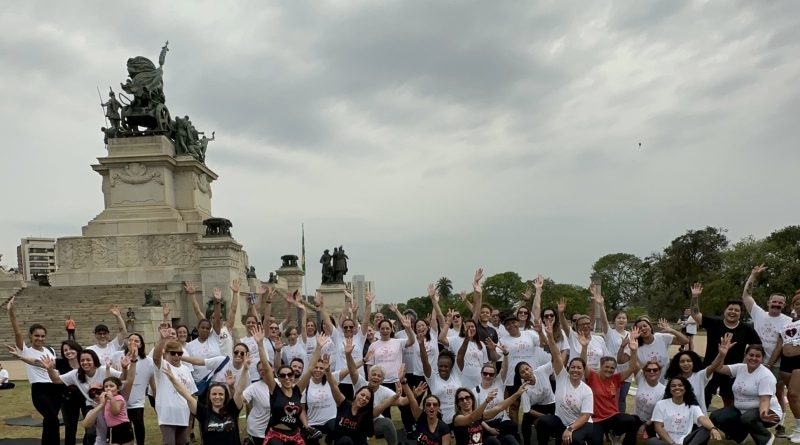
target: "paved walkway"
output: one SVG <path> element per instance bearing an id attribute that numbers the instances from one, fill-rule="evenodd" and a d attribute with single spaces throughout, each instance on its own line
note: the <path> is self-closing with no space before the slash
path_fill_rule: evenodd
<path id="1" fill-rule="evenodd" d="M 26 380 L 27 376 L 25 368 L 25 364 L 19 360 L 3 360 L 2 363 L 4 369 L 8 370 L 10 380 Z"/>

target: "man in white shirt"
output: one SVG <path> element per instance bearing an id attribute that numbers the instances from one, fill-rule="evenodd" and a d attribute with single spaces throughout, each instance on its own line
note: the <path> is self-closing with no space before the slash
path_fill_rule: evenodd
<path id="1" fill-rule="evenodd" d="M 755 283 L 760 273 L 767 269 L 763 264 L 753 268 L 745 285 L 742 297 L 745 306 L 752 318 L 753 325 L 761 340 L 765 351 L 765 364 L 773 354 L 782 328 L 793 319 L 787 315 L 782 313 L 786 300 L 785 295 L 778 293 L 771 294 L 767 302 L 767 311 L 761 308 L 755 301 L 752 294 Z M 779 371 L 780 359 L 770 368 L 776 378 L 776 396 L 782 412 L 786 411 L 784 399 L 784 385 Z M 785 437 L 785 430 L 782 417 L 780 424 L 776 428 L 777 437 Z"/>
<path id="2" fill-rule="evenodd" d="M 116 318 L 118 325 L 118 334 L 111 339 L 108 326 L 104 324 L 99 324 L 95 327 L 94 331 L 97 343 L 87 348 L 95 352 L 100 360 L 101 365 L 104 366 L 114 353 L 122 349 L 123 343 L 128 335 L 126 324 L 119 310 L 116 305 L 111 305 L 109 312 Z"/>

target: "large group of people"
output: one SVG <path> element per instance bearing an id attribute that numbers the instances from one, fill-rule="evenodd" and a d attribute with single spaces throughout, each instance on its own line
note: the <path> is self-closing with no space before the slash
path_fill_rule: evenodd
<path id="1" fill-rule="evenodd" d="M 65 445 L 75 445 L 79 423 L 85 428 L 84 444 L 145 444 L 144 410 L 149 402 L 155 411 L 163 444 L 189 444 L 196 428 L 204 445 L 240 443 L 241 438 L 255 445 L 318 445 L 321 440 L 337 445 L 365 445 L 373 435 L 392 445 L 409 439 L 421 445 L 503 445 L 560 444 L 631 445 L 642 439 L 653 445 L 702 445 L 725 436 L 740 443 L 750 435 L 756 445 L 770 445 L 783 430 L 785 387 L 794 417 L 800 420 L 800 322 L 784 314 L 785 295 L 771 294 L 765 311 L 752 298 L 754 283 L 765 267 L 754 267 L 740 300 L 729 301 L 721 318 L 700 312 L 701 283 L 691 287 L 691 304 L 679 326 L 696 325 L 709 333 L 704 357 L 695 352 L 686 329 L 676 331 L 664 318 L 654 322 L 644 315 L 630 321 L 625 311 L 606 312 L 604 298 L 593 284 L 590 288 L 590 314 L 570 313 L 564 298 L 552 307 L 542 307 L 543 278 L 539 276 L 513 309 L 504 312 L 483 302 L 481 268 L 474 274 L 472 300 L 461 294 L 471 313 L 443 312 L 434 285 L 427 288 L 433 313 L 419 314 L 390 305 L 398 324 L 371 310 L 374 294 L 367 293 L 362 314 L 347 291 L 349 305 L 336 317 L 329 313 L 321 294 L 311 303 L 303 302 L 298 291 L 283 295 L 291 308 L 282 322 L 270 314 L 275 290 L 263 285 L 249 301 L 244 320 L 247 336 L 233 340 L 240 286 L 238 281 L 231 282 L 231 302 L 223 319 L 223 292 L 213 289 L 208 313 L 202 312 L 194 285 L 183 285 L 197 318 L 196 338 L 191 339 L 189 326 L 171 324 L 169 305 L 164 305 L 164 320 L 157 333 L 157 345 L 148 353 L 140 333 L 129 333 L 117 306 L 110 309 L 119 327 L 114 337 L 106 325 L 95 327 L 96 344 L 84 348 L 72 338 L 63 341 L 58 352 L 46 345 L 47 327 L 31 324 L 26 339 L 17 323 L 13 297 L 7 307 L 16 340 L 10 352 L 26 363 L 32 403 L 43 418 L 42 444 L 59 444 L 59 410 L 65 425 Z M 399 435 L 391 416 L 397 406 L 405 437 Z M 800 421 L 796 420 L 790 442 L 800 443 Z M 790 302 L 794 314 L 800 313 L 800 292 Z M 246 412 L 246 435 L 239 432 L 239 417 Z M 723 406 L 711 411 L 712 398 L 718 393 Z M 752 315 L 752 325 L 741 321 L 745 308 Z M 625 402 L 634 384 L 633 406 Z M 312 303 L 317 317 L 306 316 Z"/>

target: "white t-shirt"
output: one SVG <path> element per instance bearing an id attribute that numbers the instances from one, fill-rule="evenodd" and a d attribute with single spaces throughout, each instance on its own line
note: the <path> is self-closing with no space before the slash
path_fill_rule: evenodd
<path id="1" fill-rule="evenodd" d="M 114 353 L 121 349 L 121 345 L 117 341 L 116 335 L 114 338 L 109 341 L 105 347 L 102 347 L 96 344 L 88 347 L 87 349 L 94 351 L 97 354 L 101 364 L 101 366 L 105 366 L 107 360 L 111 359 Z"/>
<path id="2" fill-rule="evenodd" d="M 546 405 L 555 403 L 555 398 L 549 378 L 552 373 L 552 364 L 548 363 L 534 369 L 534 376 L 535 380 L 534 384 L 529 386 L 521 398 L 522 411 L 526 413 L 530 411 L 533 405 Z"/>
<path id="3" fill-rule="evenodd" d="M 663 423 L 664 429 L 669 435 L 673 442 L 678 444 L 682 443 L 685 437 L 691 432 L 694 425 L 700 425 L 698 419 L 704 416 L 699 406 L 682 404 L 677 406 L 671 398 L 658 401 L 653 411 L 652 420 Z"/>
<path id="4" fill-rule="evenodd" d="M 548 363 L 552 363 L 552 354 L 541 347 L 537 347 L 535 353 L 535 357 L 534 362 L 529 364 L 534 367 L 538 367 Z M 567 351 L 571 350 L 565 333 L 561 330 L 561 336 L 560 340 L 556 341 L 556 346 L 559 352 Z"/>
<path id="5" fill-rule="evenodd" d="M 419 343 L 415 341 L 415 343 L 405 348 L 404 354 L 407 352 L 413 355 L 410 369 L 407 364 L 406 372 L 420 377 L 424 377 L 424 375 L 421 358 L 419 347 Z M 432 370 L 436 370 L 438 365 L 438 360 L 439 352 L 437 338 L 434 331 L 431 330 L 431 340 L 425 340 L 425 348 L 427 355 L 429 364 Z"/>
<path id="6" fill-rule="evenodd" d="M 386 371 L 384 383 L 394 383 L 398 381 L 398 375 L 400 367 L 402 363 L 403 351 L 405 347 L 406 339 L 390 338 L 388 341 L 378 340 L 371 344 L 369 350 L 374 352 L 371 365 L 381 365 Z"/>
<path id="7" fill-rule="evenodd" d="M 208 338 L 202 343 L 199 338 L 188 343 L 184 349 L 186 354 L 191 357 L 196 358 L 207 359 L 220 356 L 219 341 L 218 336 L 212 331 Z M 214 371 L 214 367 L 210 369 L 206 366 L 194 366 L 192 372 L 193 378 L 197 382 L 205 378 L 209 374 Z"/>
<path id="8" fill-rule="evenodd" d="M 535 366 L 536 350 L 539 349 L 540 340 L 538 335 L 535 331 L 529 330 L 526 331 L 520 330 L 520 337 L 513 337 L 509 335 L 500 338 L 499 341 L 507 348 L 509 355 L 508 371 L 504 385 L 509 386 L 513 385 L 514 369 L 519 362 L 526 362 L 530 365 Z"/>
<path id="9" fill-rule="evenodd" d="M 568 371 L 565 367 L 559 374 L 556 374 L 555 411 L 555 415 L 559 417 L 564 424 L 568 425 L 576 421 L 584 413 L 593 414 L 593 393 L 590 387 L 581 380 L 576 388 L 571 384 Z M 589 422 L 593 422 L 590 416 Z"/>
<path id="10" fill-rule="evenodd" d="M 89 389 L 92 384 L 102 384 L 107 375 L 105 366 L 97 368 L 93 376 L 86 375 L 86 382 L 80 382 L 77 369 L 68 372 L 60 376 L 61 381 L 68 386 L 73 385 L 77 387 L 86 399 L 86 405 L 92 407 L 97 406 L 93 399 L 89 397 L 88 392 Z M 120 377 L 121 372 L 110 367 L 110 376 Z"/>
<path id="11" fill-rule="evenodd" d="M 337 414 L 337 406 L 334 400 L 330 386 L 327 382 L 318 384 L 310 380 L 306 390 L 302 392 L 301 403 L 307 404 L 307 414 L 308 424 L 312 426 L 324 425 L 329 420 L 336 418 Z M 334 372 L 334 378 L 337 376 Z"/>
<path id="12" fill-rule="evenodd" d="M 777 344 L 778 337 L 780 337 L 784 326 L 793 321 L 787 314 L 781 314 L 777 317 L 770 316 L 769 313 L 756 304 L 752 305 L 751 316 L 753 321 L 753 325 L 761 340 L 766 353 L 764 357 L 765 362 L 770 358 Z"/>
<path id="13" fill-rule="evenodd" d="M 600 360 L 602 357 L 611 355 L 606 347 L 605 341 L 603 337 L 593 334 L 587 347 L 587 364 L 590 369 L 598 370 L 600 365 Z M 574 329 L 571 329 L 569 334 L 570 354 L 570 359 L 581 356 L 581 351 L 582 347 L 578 340 L 577 335 Z"/>
<path id="14" fill-rule="evenodd" d="M 265 437 L 267 428 L 271 416 L 270 409 L 270 394 L 268 385 L 261 380 L 258 381 L 250 384 L 243 393 L 243 398 L 250 408 L 249 414 L 247 416 L 247 433 L 252 437 Z"/>
<path id="15" fill-rule="evenodd" d="M 800 345 L 800 320 L 796 320 L 798 321 L 793 321 L 784 326 L 780 333 L 782 337 L 784 345 L 791 345 L 796 346 Z"/>
<path id="16" fill-rule="evenodd" d="M 692 335 L 696 335 L 697 333 L 697 323 L 695 319 L 694 321 L 694 318 L 690 316 L 685 322 L 686 333 Z"/>
<path id="17" fill-rule="evenodd" d="M 762 364 L 751 373 L 748 370 L 747 365 L 743 363 L 732 364 L 727 365 L 730 370 L 733 381 L 734 406 L 742 411 L 751 409 L 758 408 L 760 403 L 760 396 L 768 395 L 771 396 L 770 405 L 770 409 L 776 413 L 779 417 L 783 414 L 779 404 L 775 395 L 776 383 L 776 379 L 770 370 Z"/>
<path id="18" fill-rule="evenodd" d="M 281 350 L 281 354 L 282 364 L 290 365 L 293 359 L 298 358 L 304 361 L 304 367 L 308 365 L 306 361 L 306 347 L 304 343 L 299 337 L 294 345 L 284 344 Z"/>
<path id="19" fill-rule="evenodd" d="M 33 366 L 26 364 L 26 371 L 28 379 L 30 383 L 52 383 L 47 371 L 47 370 L 38 366 Z M 23 343 L 22 353 L 22 357 L 38 360 L 45 356 L 55 360 L 55 356 L 53 350 L 46 346 L 40 351 L 30 347 Z"/>
<path id="20" fill-rule="evenodd" d="M 247 345 L 251 360 L 251 365 L 249 369 L 251 383 L 261 380 L 257 370 L 257 363 L 261 360 L 260 355 L 256 341 L 251 336 L 247 336 L 240 339 L 240 342 Z M 271 342 L 265 338 L 262 342 L 267 353 L 270 365 L 274 367 L 274 349 Z"/>
<path id="21" fill-rule="evenodd" d="M 177 391 L 167 376 L 163 373 L 163 369 L 169 368 L 177 380 L 193 394 L 197 391 L 197 388 L 191 372 L 187 367 L 182 365 L 178 367 L 173 366 L 164 359 L 161 359 L 161 369 L 155 373 L 157 386 L 155 406 L 159 425 L 188 426 L 190 413 L 187 402 Z"/>
<path id="22" fill-rule="evenodd" d="M 637 387 L 634 402 L 633 414 L 637 416 L 644 422 L 651 420 L 653 411 L 657 402 L 663 399 L 666 387 L 660 380 L 655 386 L 651 386 L 646 380 L 642 371 L 639 371 L 636 375 L 636 381 Z"/>
<path id="23" fill-rule="evenodd" d="M 219 342 L 219 346 L 220 354 L 231 357 L 233 356 L 233 337 L 229 330 L 225 324 L 225 322 L 223 322 L 219 333 L 214 333 L 217 337 Z"/>
<path id="24" fill-rule="evenodd" d="M 432 370 L 432 376 L 426 379 L 429 387 L 429 392 L 439 398 L 440 402 L 440 409 L 443 417 L 443 421 L 447 423 L 451 423 L 455 412 L 455 395 L 458 388 L 463 387 L 459 374 L 457 370 L 457 366 L 454 366 L 451 372 L 448 380 L 443 380 L 436 369 Z"/>
<path id="25" fill-rule="evenodd" d="M 373 406 L 377 406 L 387 399 L 395 396 L 396 392 L 384 386 L 379 386 L 373 394 Z M 354 393 L 358 391 L 369 383 L 363 378 L 359 377 L 358 381 L 354 385 Z M 384 417 L 381 415 L 379 415 L 374 418 L 379 418 Z"/>
<path id="26" fill-rule="evenodd" d="M 661 379 L 664 379 L 669 362 L 670 355 L 668 350 L 674 339 L 674 335 L 665 333 L 654 333 L 652 343 L 639 345 L 637 354 L 640 368 L 643 368 L 648 361 L 655 361 L 661 365 Z M 627 346 L 625 352 L 630 355 L 630 350 Z"/>
<path id="27" fill-rule="evenodd" d="M 486 409 L 487 410 L 494 408 L 504 400 L 504 395 L 505 385 L 499 378 L 495 378 L 489 388 L 484 388 L 479 385 L 471 388 L 476 397 L 476 406 L 482 404 L 487 398 L 492 389 L 497 389 L 497 396 L 492 401 L 487 404 Z M 506 410 L 503 410 L 491 419 L 486 420 L 509 420 Z"/>
<path id="28" fill-rule="evenodd" d="M 150 382 L 150 378 L 154 376 L 155 370 L 155 366 L 151 357 L 146 357 L 144 358 L 139 358 L 136 364 L 136 373 L 127 403 L 127 408 L 142 408 L 145 406 L 146 392 Z"/>
<path id="29" fill-rule="evenodd" d="M 610 355 L 615 358 L 621 344 L 625 337 L 629 335 L 629 331 L 624 331 L 623 333 L 619 333 L 610 323 L 604 337 L 607 350 Z M 630 365 L 628 362 L 623 364 L 618 364 L 617 368 L 615 372 L 620 373 L 628 369 Z M 631 381 L 634 376 L 630 376 L 626 381 Z"/>
<path id="30" fill-rule="evenodd" d="M 340 329 L 336 329 L 334 337 L 332 339 L 338 347 L 334 357 L 331 360 L 335 359 L 336 365 L 334 369 L 339 370 L 347 369 L 346 357 L 344 353 L 344 343 L 345 339 L 344 335 Z M 352 359 L 357 363 L 363 359 L 363 348 L 365 341 L 365 337 L 361 331 L 362 330 L 356 330 L 356 332 L 353 336 L 353 346 Z M 348 384 L 352 384 L 349 373 L 341 381 L 341 383 Z M 358 372 L 360 376 L 364 377 L 363 366 L 358 368 Z M 405 372 L 409 372 L 407 368 Z"/>
<path id="31" fill-rule="evenodd" d="M 402 360 L 405 365 L 406 373 L 410 372 L 409 370 L 414 367 L 414 360 L 415 358 L 414 353 L 414 349 L 410 347 L 404 347 L 402 353 L 403 355 Z M 394 338 L 397 339 L 407 340 L 408 336 L 405 330 L 401 330 L 396 332 Z M 411 345 L 417 347 L 418 349 L 418 345 Z"/>
<path id="32" fill-rule="evenodd" d="M 481 383 L 481 371 L 483 364 L 488 361 L 488 350 L 484 344 L 480 350 L 474 341 L 469 341 L 467 347 L 464 358 L 464 368 L 460 372 L 461 379 L 465 387 L 473 388 Z M 466 337 L 455 337 L 448 340 L 448 348 L 456 356 Z M 435 362 L 431 367 L 433 374 L 437 372 L 438 363 Z M 457 363 L 454 363 L 454 367 L 457 367 Z M 419 345 L 414 345 L 418 349 Z"/>
<path id="33" fill-rule="evenodd" d="M 693 373 L 688 379 L 692 386 L 693 392 L 698 401 L 700 408 L 704 415 L 707 415 L 707 410 L 705 398 L 705 388 L 710 378 L 708 376 L 704 368 L 703 370 Z"/>

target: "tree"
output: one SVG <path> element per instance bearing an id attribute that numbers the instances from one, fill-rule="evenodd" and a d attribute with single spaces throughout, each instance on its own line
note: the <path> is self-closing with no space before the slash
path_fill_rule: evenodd
<path id="1" fill-rule="evenodd" d="M 449 278 L 445 277 L 441 277 L 437 282 L 435 286 L 437 291 L 441 298 L 445 299 L 449 299 L 452 294 L 453 286 L 452 282 Z"/>
<path id="2" fill-rule="evenodd" d="M 483 284 L 483 302 L 501 310 L 511 308 L 518 303 L 526 288 L 526 284 L 522 280 L 519 274 L 515 272 L 504 272 L 486 278 Z"/>
<path id="3" fill-rule="evenodd" d="M 642 289 L 643 263 L 641 259 L 634 255 L 625 253 L 618 253 L 602 256 L 592 267 L 593 276 L 601 279 L 601 289 L 608 309 L 614 310 L 625 308 L 632 302 L 638 300 Z"/>

